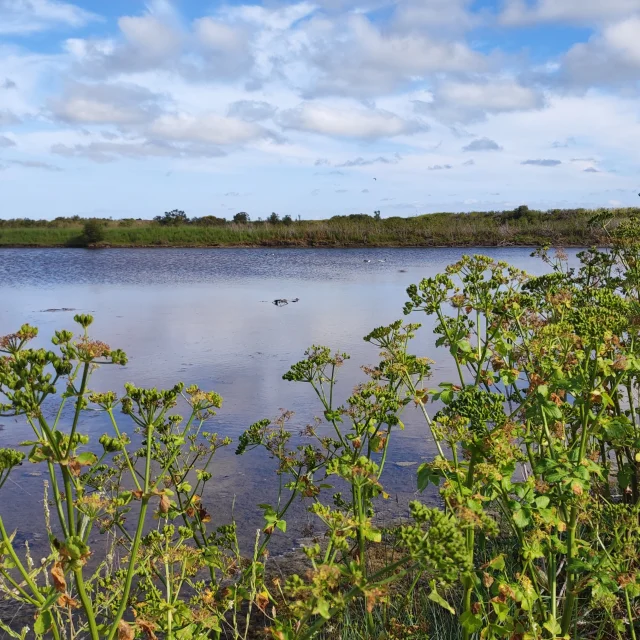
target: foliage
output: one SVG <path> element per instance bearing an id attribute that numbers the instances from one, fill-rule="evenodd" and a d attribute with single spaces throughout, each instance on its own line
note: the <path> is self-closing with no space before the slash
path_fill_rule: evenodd
<path id="1" fill-rule="evenodd" d="M 189 222 L 189 218 L 184 211 L 176 209 L 168 212 L 165 212 L 163 216 L 155 216 L 154 221 L 161 225 L 166 226 L 173 226 L 185 224 Z"/>
<path id="2" fill-rule="evenodd" d="M 251 221 L 245 211 L 235 215 L 232 223 L 215 216 L 193 218 L 181 224 L 161 224 L 147 220 L 103 220 L 106 242 L 111 246 L 309 246 L 313 247 L 360 246 L 541 246 L 586 246 L 607 244 L 609 239 L 600 226 L 589 224 L 595 214 L 613 217 L 610 228 L 638 217 L 640 209 L 599 210 L 573 209 L 537 211 L 522 206 L 510 211 L 473 212 L 464 214 L 440 213 L 404 218 L 397 216 L 377 219 L 377 215 L 355 214 L 347 216 L 335 216 L 327 220 L 288 221 L 285 215 L 280 225 L 257 220 Z M 82 227 L 82 219 L 65 218 L 51 221 L 39 220 L 0 220 L 0 246 L 77 246 Z"/>
<path id="3" fill-rule="evenodd" d="M 211 215 L 198 218 L 191 218 L 191 225 L 210 226 L 223 226 L 227 223 L 226 219 L 218 217 Z"/>
<path id="4" fill-rule="evenodd" d="M 298 442 L 289 426 L 294 414 L 256 421 L 238 440 L 237 455 L 260 448 L 277 463 L 273 502 L 259 505 L 265 519 L 251 555 L 241 554 L 232 523 L 212 531 L 204 497 L 216 450 L 231 443 L 205 427 L 222 403 L 218 394 L 179 384 L 165 391 L 126 385 L 124 396 L 90 391 L 89 380 L 98 365 L 125 365 L 125 354 L 89 337 L 90 316 L 75 316 L 83 332 L 56 331 L 52 350 L 30 348 L 37 331 L 28 325 L 0 340 L 0 415 L 23 415 L 35 433 L 24 452 L 0 449 L 0 487 L 23 460 L 46 467 L 57 526 L 50 525 L 47 495 L 44 504 L 51 551 L 39 566 L 19 556 L 14 538 L 0 518 L 0 589 L 6 596 L 34 607 L 36 636 L 88 638 L 247 638 L 254 624 L 275 640 L 310 640 L 339 627 L 343 637 L 377 638 L 423 638 L 436 633 L 436 610 L 454 638 L 473 639 L 637 638 L 640 615 L 640 352 L 640 227 L 633 219 L 619 224 L 604 214 L 596 218 L 612 249 L 582 251 L 578 267 L 570 267 L 562 253 L 537 252 L 550 266 L 547 275 L 535 277 L 484 256 L 465 257 L 441 274 L 409 287 L 405 314 L 425 314 L 433 319 L 437 346 L 449 353 L 458 378 L 430 389 L 431 360 L 411 354 L 411 344 L 421 325 L 400 321 L 375 329 L 364 339 L 380 353 L 377 365 L 363 368 L 367 376 L 343 404 L 336 402 L 338 374 L 349 356 L 313 345 L 283 378 L 310 386 L 323 414 Z M 417 488 L 436 487 L 440 504 L 410 503 L 410 521 L 383 529 L 375 517 L 385 499 L 384 476 L 390 452 L 407 410 L 420 414 L 437 453 L 417 469 Z M 303 500 L 325 534 L 305 549 L 309 571 L 270 581 L 266 561 L 270 539 L 287 531 L 287 513 L 295 500 Z M 89 410 L 105 411 L 114 431 L 99 438 L 100 451 L 82 431 Z M 89 545 L 93 530 L 103 532 L 111 545 L 94 568 L 87 560 L 102 547 Z M 60 409 L 48 420 L 42 407 L 58 398 Z M 118 408 L 135 431 L 129 437 L 115 416 Z M 180 401 L 190 408 L 185 422 L 174 412 Z M 66 402 L 74 409 L 68 425 L 61 417 Z"/>
<path id="5" fill-rule="evenodd" d="M 233 222 L 240 224 L 246 224 L 250 222 L 250 218 L 248 214 L 245 212 L 240 212 L 235 214 L 233 218 Z"/>
<path id="6" fill-rule="evenodd" d="M 99 220 L 93 219 L 89 219 L 84 224 L 82 237 L 84 244 L 88 245 L 92 244 L 96 244 L 103 241 L 105 238 L 105 230 L 103 225 Z"/>

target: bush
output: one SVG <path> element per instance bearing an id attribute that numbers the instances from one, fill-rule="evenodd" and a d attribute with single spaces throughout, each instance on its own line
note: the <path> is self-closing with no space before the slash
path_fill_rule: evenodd
<path id="1" fill-rule="evenodd" d="M 101 221 L 94 219 L 89 219 L 84 224 L 82 237 L 85 245 L 90 245 L 102 242 L 105 238 L 105 229 L 104 225 Z"/>
<path id="2" fill-rule="evenodd" d="M 189 222 L 189 219 L 185 212 L 181 210 L 174 209 L 173 211 L 165 212 L 163 216 L 155 216 L 154 221 L 164 226 L 175 226 L 185 224 Z"/>
<path id="3" fill-rule="evenodd" d="M 233 218 L 233 222 L 241 224 L 245 224 L 249 222 L 251 220 L 250 219 L 249 215 L 245 212 L 240 212 L 235 214 Z"/>
<path id="4" fill-rule="evenodd" d="M 190 223 L 197 226 L 223 226 L 227 223 L 226 219 L 218 217 L 211 215 L 198 218 L 193 218 Z"/>

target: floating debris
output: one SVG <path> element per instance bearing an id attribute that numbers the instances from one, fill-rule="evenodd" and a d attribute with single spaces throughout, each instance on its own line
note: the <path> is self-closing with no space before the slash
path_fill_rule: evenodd
<path id="1" fill-rule="evenodd" d="M 42 310 L 40 311 L 44 313 L 65 312 L 69 312 L 76 311 L 76 309 L 74 308 L 51 308 L 49 309 Z"/>
<path id="2" fill-rule="evenodd" d="M 288 300 L 286 299 L 275 299 L 273 302 L 274 305 L 279 306 L 283 306 L 288 305 Z"/>
<path id="3" fill-rule="evenodd" d="M 399 272 L 401 273 L 405 273 L 408 271 L 405 269 L 400 269 Z"/>

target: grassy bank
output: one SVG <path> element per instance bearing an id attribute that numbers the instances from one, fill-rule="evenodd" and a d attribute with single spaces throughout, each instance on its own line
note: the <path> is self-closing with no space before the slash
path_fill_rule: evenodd
<path id="1" fill-rule="evenodd" d="M 155 221 L 131 220 L 101 220 L 102 229 L 100 242 L 88 242 L 83 233 L 85 221 L 77 217 L 51 221 L 11 220 L 0 221 L 0 247 L 71 247 L 93 245 L 118 247 L 152 247 L 175 246 L 200 247 L 233 246 L 332 247 L 381 246 L 461 246 L 568 245 L 584 246 L 603 242 L 601 229 L 588 224 L 597 211 L 584 209 L 539 211 L 520 207 L 516 210 L 497 212 L 477 212 L 465 214 L 439 213 L 406 218 L 397 217 L 378 219 L 369 215 L 336 216 L 328 220 L 312 221 L 296 221 L 289 224 L 257 221 L 245 223 L 225 222 L 219 219 L 213 225 L 199 220 L 164 225 Z M 640 209 L 620 209 L 612 211 L 618 220 L 637 215 Z"/>

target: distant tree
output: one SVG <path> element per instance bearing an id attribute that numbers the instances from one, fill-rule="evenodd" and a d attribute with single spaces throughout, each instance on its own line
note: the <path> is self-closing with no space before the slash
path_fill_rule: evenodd
<path id="1" fill-rule="evenodd" d="M 204 226 L 222 226 L 227 223 L 226 219 L 217 217 L 212 215 L 210 215 L 197 218 L 191 218 L 191 224 L 195 225 Z"/>
<path id="2" fill-rule="evenodd" d="M 189 219 L 185 212 L 181 210 L 174 209 L 173 211 L 165 212 L 163 216 L 156 216 L 153 220 L 164 226 L 175 226 L 187 223 L 189 222 Z"/>
<path id="3" fill-rule="evenodd" d="M 285 215 L 282 219 L 282 223 L 287 226 L 293 224 L 293 220 L 291 216 L 289 215 Z"/>
<path id="4" fill-rule="evenodd" d="M 249 223 L 250 219 L 249 215 L 245 212 L 239 212 L 234 215 L 233 220 L 236 223 L 244 224 Z"/>
<path id="5" fill-rule="evenodd" d="M 268 222 L 272 224 L 276 224 L 280 223 L 280 219 L 278 214 L 274 212 L 272 212 L 270 216 L 267 219 Z"/>
<path id="6" fill-rule="evenodd" d="M 379 210 L 375 210 L 377 211 L 374 211 L 374 219 L 377 220 L 381 220 L 381 213 Z"/>
<path id="7" fill-rule="evenodd" d="M 524 217 L 529 213 L 529 209 L 528 206 L 524 205 L 520 205 L 515 209 L 513 211 L 513 216 L 516 220 L 517 219 Z"/>
<path id="8" fill-rule="evenodd" d="M 105 229 L 103 224 L 100 220 L 94 219 L 89 219 L 84 224 L 82 238 L 85 245 L 89 245 L 99 243 L 105 239 Z"/>

